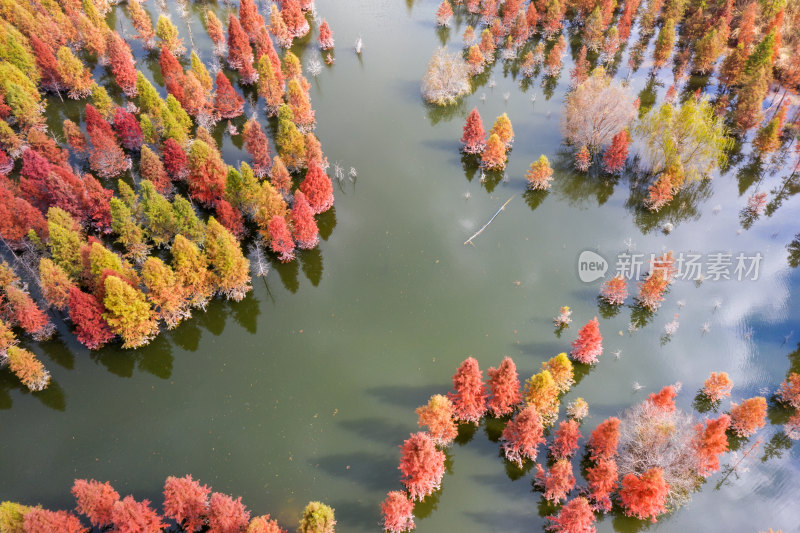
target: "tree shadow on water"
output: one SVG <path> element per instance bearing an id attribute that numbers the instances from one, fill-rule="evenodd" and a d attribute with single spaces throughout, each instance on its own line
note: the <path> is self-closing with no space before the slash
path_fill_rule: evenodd
<path id="1" fill-rule="evenodd" d="M 320 238 L 326 242 L 331 235 L 337 223 L 335 205 L 327 211 L 321 214 L 317 218 L 317 222 Z"/>
<path id="2" fill-rule="evenodd" d="M 297 261 L 292 261 L 287 263 L 273 262 L 273 268 L 279 275 L 281 282 L 288 291 L 294 294 L 299 290 L 299 281 L 298 277 L 299 271 L 299 266 Z"/>
<path id="3" fill-rule="evenodd" d="M 318 287 L 323 273 L 323 268 L 322 253 L 318 246 L 313 249 L 302 251 L 298 256 L 298 261 L 300 262 L 301 270 L 312 285 L 312 286 Z"/>
<path id="4" fill-rule="evenodd" d="M 338 426 L 353 433 L 361 438 L 392 447 L 399 445 L 404 436 L 409 433 L 409 426 L 398 423 L 390 423 L 386 419 L 374 417 L 357 420 L 347 420 L 338 422 Z"/>
<path id="5" fill-rule="evenodd" d="M 412 410 L 427 403 L 428 399 L 435 394 L 441 394 L 446 387 L 442 385 L 421 385 L 419 386 L 386 386 L 367 389 L 367 394 L 384 403 L 395 405 Z"/>
<path id="6" fill-rule="evenodd" d="M 375 491 L 382 491 L 394 482 L 397 465 L 395 457 L 361 452 L 355 453 L 335 454 L 316 459 L 309 460 L 310 465 L 319 468 L 330 475 L 344 479 L 357 484 L 368 490 Z"/>

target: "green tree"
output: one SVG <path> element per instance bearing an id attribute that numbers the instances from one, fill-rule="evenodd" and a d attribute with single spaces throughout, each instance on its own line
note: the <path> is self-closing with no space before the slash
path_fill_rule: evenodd
<path id="1" fill-rule="evenodd" d="M 155 314 L 152 309 L 144 294 L 116 276 L 107 276 L 105 280 L 105 294 L 104 303 L 106 310 L 103 316 L 113 332 L 121 336 L 123 340 L 123 348 L 138 348 L 150 342 L 158 332 L 158 325 Z"/>
<path id="2" fill-rule="evenodd" d="M 143 180 L 140 185 L 141 191 L 141 202 L 143 214 L 146 222 L 145 226 L 149 237 L 153 241 L 156 246 L 163 246 L 169 244 L 172 240 L 177 231 L 177 224 L 173 207 L 171 203 L 162 195 L 158 192 L 152 182 L 147 180 Z"/>
<path id="3" fill-rule="evenodd" d="M 245 257 L 237 240 L 229 231 L 211 216 L 208 222 L 205 249 L 213 274 L 213 281 L 218 290 L 228 298 L 239 302 L 251 288 L 250 283 L 249 262 Z"/>
<path id="4" fill-rule="evenodd" d="M 80 249 L 83 238 L 76 223 L 67 212 L 57 207 L 51 207 L 47 213 L 49 237 L 47 244 L 54 262 L 58 265 L 73 279 L 79 279 L 82 271 L 82 263 Z"/>
<path id="5" fill-rule="evenodd" d="M 131 210 L 125 202 L 114 196 L 110 201 L 112 221 L 112 231 L 119 236 L 116 241 L 126 248 L 128 256 L 138 262 L 143 261 L 146 257 L 149 251 L 149 247 L 144 241 L 144 231 L 140 225 L 135 221 Z"/>
<path id="6" fill-rule="evenodd" d="M 185 288 L 190 296 L 189 300 L 191 306 L 204 309 L 214 292 L 211 274 L 208 269 L 208 260 L 196 244 L 179 234 L 175 238 L 171 249 L 172 259 L 172 265 L 178 283 Z"/>
<path id="7" fill-rule="evenodd" d="M 203 243 L 205 236 L 205 227 L 202 221 L 198 217 L 190 202 L 184 196 L 176 195 L 172 204 L 174 213 L 176 233 L 180 234 L 195 243 Z"/>

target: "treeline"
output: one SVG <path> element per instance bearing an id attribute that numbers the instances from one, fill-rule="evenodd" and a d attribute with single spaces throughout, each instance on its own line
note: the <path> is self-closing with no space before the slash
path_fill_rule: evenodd
<path id="1" fill-rule="evenodd" d="M 274 4 L 267 23 L 253 0 L 240 0 L 238 12 L 230 11 L 226 27 L 209 8 L 204 17 L 215 57 L 224 58 L 241 83 L 255 86 L 259 99 L 240 134 L 230 120 L 244 115 L 245 101 L 215 60 L 207 67 L 196 50 L 189 51 L 161 1 L 156 23 L 138 0 L 116 10 L 127 14 L 145 51 L 156 55 L 167 93 L 165 99 L 137 67 L 129 42 L 105 21 L 112 7 L 104 0 L 5 1 L 0 6 L 0 239 L 14 265 L 3 267 L 0 352 L 25 384 L 36 391 L 47 384 L 46 371 L 30 352 L 15 347 L 14 327 L 42 340 L 54 332 L 46 307 L 69 316 L 79 341 L 94 350 L 119 337 L 124 348 L 145 346 L 165 326 L 172 329 L 215 296 L 241 301 L 250 289 L 250 263 L 239 243 L 255 234 L 256 274 L 266 275 L 266 248 L 280 261 L 293 261 L 296 249 L 313 249 L 320 240 L 315 216 L 333 207 L 333 185 L 326 172 L 328 162 L 314 133 L 315 117 L 301 63 L 291 51 L 277 52 L 310 31 L 308 17 L 314 1 L 283 0 L 280 10 Z M 85 102 L 83 121 L 64 120 L 62 132 L 48 131 L 44 114 L 45 105 L 60 105 L 49 95 Z M 250 159 L 234 167 L 226 164 L 210 129 L 225 119 L 229 135 L 240 135 Z M 121 94 L 119 104 L 91 76 L 92 63 L 102 64 Z M 331 28 L 323 21 L 318 39 L 323 50 L 334 46 Z M 39 306 L 17 275 L 37 284 L 44 301 Z M 276 133 L 271 142 L 256 115 L 263 109 Z M 186 1 L 177 6 L 188 16 Z M 55 140 L 63 133 L 64 145 Z"/>
<path id="2" fill-rule="evenodd" d="M 81 479 L 75 479 L 71 492 L 76 501 L 75 513 L 65 510 L 54 511 L 7 501 L 0 503 L 0 530 L 4 533 L 86 533 L 90 531 L 102 531 L 112 527 L 113 531 L 133 533 L 159 533 L 166 531 L 225 533 L 283 533 L 287 532 L 269 514 L 253 517 L 241 500 L 213 490 L 187 475 L 183 477 L 170 476 L 166 479 L 163 490 L 163 514 L 153 508 L 149 499 L 137 500 L 131 495 L 123 497 L 107 482 Z M 297 529 L 298 533 L 334 533 L 334 509 L 320 502 L 312 501 L 304 509 Z"/>
<path id="3" fill-rule="evenodd" d="M 585 452 L 581 466 L 586 486 L 578 487 L 572 463 L 584 438 L 580 428 L 590 409 L 586 401 L 578 397 L 566 407 L 566 418 L 557 424 L 562 396 L 575 385 L 575 366 L 565 352 L 542 363 L 542 370 L 521 384 L 514 361 L 506 356 L 497 368 L 489 368 L 486 381 L 476 359 L 467 358 L 452 377 L 454 391 L 446 395 L 437 394 L 416 410 L 420 432 L 411 434 L 401 447 L 400 468 L 404 490 L 390 491 L 381 506 L 385 530 L 395 533 L 414 529 L 414 501 L 421 501 L 441 489 L 445 472 L 446 450 L 459 435 L 459 424 L 479 424 L 486 418 L 495 418 L 504 425 L 499 438 L 502 455 L 523 474 L 535 466 L 534 487 L 549 505 L 561 505 L 557 513 L 553 507 L 547 529 L 559 533 L 594 530 L 597 514 L 613 512 L 653 522 L 689 501 L 691 494 L 700 488 L 706 479 L 721 469 L 720 458 L 731 449 L 737 449 L 767 424 L 767 398 L 758 396 L 731 403 L 727 412 L 702 420 L 676 407 L 675 400 L 681 384 L 669 385 L 624 412 L 600 422 L 585 440 Z M 722 400 L 731 396 L 733 384 L 726 372 L 712 372 L 695 399 L 704 412 L 719 410 Z M 792 372 L 779 389 L 774 400 L 796 411 L 783 429 L 789 438 L 799 439 L 797 408 L 800 404 L 800 375 Z M 595 363 L 602 348 L 594 320 L 582 329 L 572 347 L 571 358 L 579 363 Z M 547 445 L 544 460 L 536 463 L 541 445 Z M 745 457 L 762 442 L 759 437 L 745 453 Z M 728 474 L 736 468 L 725 468 Z"/>

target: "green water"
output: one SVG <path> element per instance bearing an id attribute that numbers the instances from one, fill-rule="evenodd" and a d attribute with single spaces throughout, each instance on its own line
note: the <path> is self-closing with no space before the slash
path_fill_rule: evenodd
<path id="1" fill-rule="evenodd" d="M 399 445 L 416 427 L 415 407 L 448 390 L 454 369 L 466 356 L 476 356 L 484 370 L 511 355 L 524 378 L 538 370 L 541 362 L 568 348 L 579 326 L 598 314 L 606 352 L 564 400 L 585 397 L 592 413 L 582 432 L 667 384 L 681 381 L 680 407 L 687 410 L 709 371 L 727 371 L 735 383 L 734 401 L 776 389 L 792 363 L 800 366 L 797 286 L 800 274 L 787 266 L 786 245 L 794 236 L 800 204 L 790 197 L 778 211 L 742 231 L 739 214 L 757 178 L 734 168 L 705 186 L 695 186 L 658 218 L 641 213 L 631 181 L 573 174 L 561 143 L 560 116 L 571 58 L 548 101 L 538 79 L 524 94 L 499 62 L 491 74 L 497 86 L 482 85 L 456 109 L 443 111 L 425 106 L 418 85 L 429 56 L 444 36 L 432 24 L 438 1 L 317 0 L 319 13 L 329 20 L 337 41 L 336 63 L 310 82 L 318 136 L 330 161 L 357 168 L 358 178 L 336 187 L 336 208 L 321 218 L 324 238 L 318 250 L 301 253 L 295 263 L 274 266 L 265 281 L 254 279 L 254 290 L 241 304 L 214 301 L 207 310 L 137 352 L 111 347 L 92 354 L 67 337 L 31 347 L 53 374 L 53 384 L 43 393 L 25 393 L 7 371 L 0 372 L 0 498 L 61 508 L 74 506 L 68 490 L 76 476 L 110 481 L 120 493 L 158 501 L 165 476 L 190 473 L 216 490 L 240 496 L 253 513 L 270 513 L 292 529 L 307 500 L 323 500 L 335 507 L 340 532 L 380 531 L 379 504 L 387 491 L 399 489 Z M 443 490 L 416 507 L 418 532 L 541 531 L 547 507 L 532 489 L 532 474 L 507 471 L 494 434 L 483 427 L 451 446 Z M 639 252 L 760 252 L 764 256 L 758 281 L 675 282 L 660 312 L 634 334 L 627 333 L 632 311 L 626 306 L 614 317 L 602 317 L 596 301 L 600 280 L 586 285 L 577 278 L 578 253 L 591 248 L 612 259 L 629 237 Z M 755 457 L 716 490 L 721 474 L 713 475 L 687 506 L 652 527 L 664 531 L 795 531 L 800 515 L 796 492 L 800 482 L 800 453 L 782 435 L 781 425 L 768 425 Z M 477 105 L 486 122 L 507 111 L 517 133 L 505 180 L 480 181 L 477 173 L 462 164 L 457 144 L 467 111 Z M 557 168 L 552 191 L 540 196 L 524 195 L 524 170 L 543 152 Z M 190 25 L 202 59 L 211 60 L 211 50 L 197 15 L 206 4 L 197 3 Z M 647 524 L 609 515 L 598 523 L 598 531 L 637 531 Z M 558 339 L 550 321 L 562 305 L 572 306 L 574 324 Z M 462 244 L 510 197 L 514 200 L 469 247 Z M 229 164 L 248 157 L 225 135 L 223 154 Z M 670 341 L 662 344 L 663 326 L 679 313 L 680 328 Z M 785 172 L 758 176 L 760 191 L 778 186 Z M 319 55 L 312 42 L 295 46 L 304 62 Z M 646 66 L 630 78 L 637 94 L 648 82 Z M 151 78 L 158 69 L 156 59 L 143 59 L 138 67 Z M 451 47 L 459 45 L 463 25 L 450 30 Z M 351 49 L 359 34 L 365 43 L 361 59 Z M 668 220 L 676 226 L 669 236 L 658 230 Z M 128 20 L 118 11 L 116 23 L 131 32 Z M 772 408 L 770 421 L 783 422 L 785 414 Z M 185 21 L 172 16 L 188 42 Z M 656 90 L 660 102 L 670 80 Z M 626 53 L 618 75 L 626 75 Z"/>

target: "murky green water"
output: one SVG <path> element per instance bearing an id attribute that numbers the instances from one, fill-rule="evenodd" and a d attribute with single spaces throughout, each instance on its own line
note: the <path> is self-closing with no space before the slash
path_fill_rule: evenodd
<path id="1" fill-rule="evenodd" d="M 657 217 L 641 214 L 631 181 L 573 174 L 560 142 L 560 111 L 571 59 L 549 101 L 538 78 L 525 94 L 499 62 L 494 68 L 495 88 L 486 83 L 455 110 L 430 109 L 421 102 L 418 85 L 430 55 L 443 36 L 432 24 L 438 1 L 318 0 L 319 13 L 330 21 L 337 43 L 336 64 L 311 81 L 318 136 L 329 159 L 359 171 L 355 182 L 346 179 L 336 191 L 336 209 L 323 217 L 326 238 L 317 250 L 301 253 L 297 262 L 275 267 L 239 305 L 215 301 L 208 310 L 136 352 L 111 348 L 92 354 L 69 338 L 32 346 L 54 375 L 50 390 L 36 394 L 24 393 L 7 371 L 0 373 L 0 498 L 64 509 L 74 506 L 68 490 L 76 476 L 108 480 L 122 493 L 161 502 L 160 488 L 166 476 L 190 473 L 217 490 L 239 495 L 254 513 L 271 513 L 292 528 L 308 499 L 324 500 L 335 507 L 340 532 L 379 531 L 379 504 L 388 490 L 399 489 L 398 446 L 417 425 L 413 409 L 434 393 L 448 391 L 455 367 L 469 354 L 478 358 L 484 370 L 510 354 L 526 378 L 546 359 L 568 348 L 579 326 L 599 314 L 607 352 L 564 400 L 584 396 L 592 410 L 583 432 L 670 382 L 683 382 L 678 405 L 687 410 L 708 372 L 726 370 L 735 382 L 734 400 L 776 389 L 792 363 L 800 366 L 800 302 L 792 290 L 800 285 L 800 272 L 788 268 L 786 246 L 796 231 L 800 202 L 791 198 L 773 215 L 740 232 L 739 212 L 751 191 L 776 188 L 785 172 L 757 177 L 733 170 L 680 196 L 676 207 Z M 507 473 L 493 434 L 482 427 L 449 450 L 450 464 L 441 492 L 417 507 L 419 532 L 540 531 L 547 508 L 531 487 L 532 474 Z M 581 284 L 576 271 L 578 253 L 592 248 L 612 260 L 630 237 L 637 252 L 760 252 L 764 256 L 758 281 L 676 282 L 659 314 L 629 336 L 630 307 L 611 317 L 600 315 L 596 299 L 600 282 Z M 723 476 L 712 476 L 690 504 L 652 527 L 664 531 L 721 531 L 796 530 L 800 512 L 795 491 L 800 484 L 800 448 L 783 438 L 780 424 L 761 431 L 764 442 L 753 459 L 716 489 Z M 476 104 L 486 122 L 507 111 L 517 133 L 506 179 L 480 183 L 479 174 L 463 166 L 457 145 L 466 113 Z M 540 197 L 524 195 L 524 171 L 542 152 L 559 166 L 552 191 Z M 558 339 L 550 321 L 562 304 L 573 307 L 574 325 Z M 642 523 L 609 515 L 598 524 L 598 531 L 636 531 Z M 197 14 L 191 21 L 195 43 L 206 62 L 212 54 Z M 510 197 L 515 198 L 471 247 L 462 244 Z M 660 338 L 673 313 L 680 313 L 680 329 L 667 344 Z M 227 163 L 246 157 L 227 135 L 223 147 Z M 295 48 L 305 61 L 320 54 L 312 44 Z M 142 59 L 139 68 L 154 78 L 158 60 Z M 630 78 L 637 93 L 649 82 L 642 70 Z M 365 53 L 358 59 L 351 46 L 361 34 Z M 450 30 L 450 40 L 459 44 L 463 26 Z M 668 236 L 658 229 L 667 220 L 676 226 Z M 782 413 L 771 409 L 771 421 L 783 422 Z M 125 16 L 117 16 L 118 27 L 131 28 Z M 187 41 L 186 23 L 173 16 Z M 660 101 L 670 80 L 656 88 Z M 645 387 L 633 393 L 634 381 Z"/>

